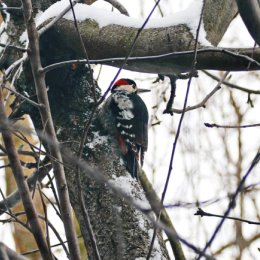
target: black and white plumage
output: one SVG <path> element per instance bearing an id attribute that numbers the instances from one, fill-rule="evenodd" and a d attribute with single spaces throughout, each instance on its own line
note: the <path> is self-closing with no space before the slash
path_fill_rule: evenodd
<path id="1" fill-rule="evenodd" d="M 148 147 L 148 112 L 145 104 L 138 94 L 141 92 L 146 92 L 150 90 L 138 89 L 135 82 L 129 79 L 119 79 L 114 85 L 111 91 L 111 95 L 108 97 L 99 114 L 99 118 L 101 123 L 107 132 L 116 137 L 120 149 L 126 164 L 128 170 L 132 176 L 137 178 L 138 166 L 138 160 L 143 166 L 144 154 Z"/>

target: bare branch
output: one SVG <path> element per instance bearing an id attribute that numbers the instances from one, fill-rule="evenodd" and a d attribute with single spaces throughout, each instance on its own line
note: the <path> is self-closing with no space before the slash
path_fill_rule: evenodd
<path id="1" fill-rule="evenodd" d="M 116 0 L 103 0 L 109 3 L 121 13 L 127 16 L 129 16 L 129 14 L 127 10 L 121 3 Z"/>
<path id="2" fill-rule="evenodd" d="M 256 124 L 240 125 L 236 126 L 232 125 L 234 126 L 230 125 L 222 125 L 216 124 L 204 123 L 205 126 L 211 128 L 224 128 L 231 129 L 229 128 L 233 129 L 244 128 L 259 127 L 260 125 L 260 123 Z"/>
<path id="3" fill-rule="evenodd" d="M 21 52 L 25 52 L 29 50 L 28 49 L 21 47 L 8 44 L 6 44 L 0 43 L 0 45 L 1 47 L 10 48 L 21 51 Z"/>
<path id="4" fill-rule="evenodd" d="M 175 258 L 176 259 L 181 260 L 185 260 L 184 252 L 183 251 L 179 239 L 178 241 L 178 236 L 176 231 L 170 218 L 167 212 L 164 207 L 162 207 L 160 199 L 154 190 L 151 184 L 146 176 L 144 171 L 141 171 L 139 175 L 139 179 L 144 190 L 146 195 L 146 197 L 150 204 L 152 209 L 155 213 L 157 217 L 160 215 L 160 219 L 162 223 L 172 230 L 172 231 L 176 233 L 176 235 L 174 238 L 166 232 L 168 231 L 166 230 L 165 229 L 166 235 L 167 235 L 171 245 Z"/>
<path id="5" fill-rule="evenodd" d="M 30 176 L 26 179 L 29 190 L 31 191 L 33 190 L 35 186 L 37 181 L 41 182 L 47 174 L 50 169 L 51 169 L 51 165 L 47 165 L 40 168 L 39 171 L 36 171 Z M 0 201 L 0 215 L 2 215 L 7 209 L 7 207 L 10 208 L 14 207 L 21 199 L 19 191 L 17 191 L 19 190 L 15 191 L 5 198 L 5 200 Z"/>
<path id="6" fill-rule="evenodd" d="M 192 106 L 187 106 L 189 107 L 185 108 L 185 112 L 191 111 L 192 110 L 197 109 L 201 107 L 205 108 L 205 106 L 208 101 L 217 91 L 221 89 L 220 85 L 221 85 L 223 81 L 227 76 L 229 72 L 226 72 L 222 79 L 221 79 L 213 90 L 207 95 L 206 96 L 201 102 L 197 104 Z M 170 111 L 174 113 L 180 114 L 183 113 L 183 109 L 178 109 L 172 108 Z"/>
<path id="7" fill-rule="evenodd" d="M 21 94 L 15 90 L 11 88 L 10 88 L 5 85 L 4 88 L 8 90 L 12 93 L 19 97 L 33 106 L 37 107 L 38 108 L 44 106 L 40 104 L 39 104 L 36 102 Z"/>
<path id="8" fill-rule="evenodd" d="M 24 256 L 17 253 L 11 249 L 1 242 L 0 243 L 0 259 L 3 260 L 28 260 L 28 258 Z"/>
<path id="9" fill-rule="evenodd" d="M 0 7 L 0 11 L 3 11 L 1 10 L 6 11 L 14 10 L 17 11 L 22 11 L 22 7 Z"/>
<path id="10" fill-rule="evenodd" d="M 45 128 L 46 132 L 50 139 L 48 146 L 51 155 L 57 159 L 57 160 L 62 161 L 62 157 L 60 152 L 52 118 L 49 103 L 46 84 L 44 74 L 42 71 L 39 46 L 39 39 L 34 20 L 32 16 L 32 4 L 30 0 L 23 0 L 24 19 L 26 24 L 27 31 L 29 40 L 29 47 L 30 49 L 29 56 L 38 99 L 39 103 L 45 106 L 40 108 L 40 112 L 42 120 L 42 124 Z M 70 254 L 72 259 L 76 260 L 80 260 L 80 253 L 78 245 L 77 238 L 75 231 L 72 212 L 69 197 L 65 175 L 64 169 L 62 164 L 52 161 L 53 168 L 57 186 L 60 201 L 62 220 L 63 218 L 65 232 L 67 237 Z"/>
<path id="11" fill-rule="evenodd" d="M 20 162 L 10 130 L 8 127 L 7 118 L 5 114 L 4 105 L 3 99 L 2 88 L 0 88 L 0 125 L 6 127 L 2 131 L 2 135 L 6 150 L 12 169 L 23 203 L 33 234 L 41 253 L 42 257 L 47 260 L 51 260 L 53 255 L 49 252 L 48 248 L 43 231 L 40 225 L 37 215 L 29 190 L 27 183 L 25 180 L 22 167 Z"/>
<path id="12" fill-rule="evenodd" d="M 221 89 L 221 87 L 220 86 L 216 86 L 201 102 L 197 104 L 192 106 L 188 106 L 185 110 L 185 112 L 186 112 L 200 108 L 200 107 L 205 108 L 205 106 L 208 101 L 217 91 Z M 183 111 L 182 109 L 178 109 L 172 108 L 171 111 L 173 113 L 181 114 Z"/>
<path id="13" fill-rule="evenodd" d="M 259 90 L 255 90 L 242 87 L 235 84 L 233 84 L 225 80 L 221 83 L 231 88 L 237 89 L 243 91 L 247 93 L 254 94 L 260 94 L 260 91 Z M 220 79 L 220 78 L 205 70 L 202 70 L 204 73 L 213 79 L 217 81 L 221 80 Z"/>
<path id="14" fill-rule="evenodd" d="M 16 61 L 10 66 L 5 70 L 5 74 L 8 79 L 10 73 L 18 66 L 19 66 L 25 62 L 28 58 L 27 54 L 26 56 L 25 54 L 24 56 Z"/>
<path id="15" fill-rule="evenodd" d="M 198 208 L 197 212 L 193 215 L 197 215 L 203 217 L 205 216 L 210 217 L 224 218 L 224 216 L 222 215 L 214 214 L 206 212 L 200 208 Z M 260 225 L 260 222 L 252 221 L 239 218 L 235 217 L 231 217 L 227 216 L 226 219 L 229 219 L 238 221 L 248 223 L 246 224 Z"/>
<path id="16" fill-rule="evenodd" d="M 197 260 L 201 259 L 201 258 L 208 248 L 211 245 L 218 233 L 229 214 L 237 198 L 237 197 L 242 190 L 245 182 L 248 177 L 251 173 L 254 168 L 258 163 L 260 159 L 260 151 L 257 151 L 257 152 L 251 164 L 239 183 L 233 195 L 232 196 L 228 206 L 223 216 L 223 217 L 219 223 L 216 227 L 212 235 L 199 255 L 197 259 Z"/>
<path id="17" fill-rule="evenodd" d="M 260 48 L 255 48 L 256 56 L 254 60 L 250 56 L 254 49 L 214 48 L 201 48 L 197 50 L 198 54 L 196 69 L 201 70 L 207 69 L 218 70 L 224 70 L 233 71 L 244 70 L 248 71 L 248 62 L 252 62 L 252 66 L 250 66 L 249 70 L 260 70 L 260 64 L 258 61 L 260 58 Z M 190 62 L 192 57 L 193 51 L 177 51 L 168 53 L 156 55 L 142 56 L 135 56 L 129 57 L 125 69 L 143 72 L 169 75 L 181 72 L 186 72 L 190 70 L 190 67 L 184 65 L 184 63 Z M 111 58 L 95 59 L 90 59 L 89 64 L 101 64 L 119 67 L 121 66 L 125 58 L 116 56 Z M 44 68 L 44 72 L 46 73 L 51 70 L 76 63 L 77 64 L 86 64 L 88 60 L 80 59 L 65 61 L 49 65 Z M 169 67 L 169 63 L 173 65 L 170 69 Z"/>
<path id="18" fill-rule="evenodd" d="M 73 6 L 79 2 L 79 0 L 75 0 L 71 2 L 73 3 L 71 4 L 69 4 L 65 9 L 61 11 L 59 15 L 54 18 L 51 22 L 45 25 L 39 30 L 38 31 L 39 36 L 40 36 L 46 32 L 48 30 L 54 26 L 70 9 L 71 11 L 71 6 Z"/>
<path id="19" fill-rule="evenodd" d="M 172 76 L 169 76 L 170 81 L 171 89 L 170 97 L 167 103 L 166 108 L 163 112 L 163 114 L 168 113 L 171 115 L 173 115 L 172 108 L 176 94 L 175 95 L 176 91 L 176 82 L 178 78 L 178 77 L 174 75 L 170 75 Z"/>

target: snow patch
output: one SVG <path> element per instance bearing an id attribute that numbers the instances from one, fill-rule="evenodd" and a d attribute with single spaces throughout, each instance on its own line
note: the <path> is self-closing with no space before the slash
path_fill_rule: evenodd
<path id="1" fill-rule="evenodd" d="M 115 178 L 109 181 L 109 183 L 115 186 L 120 188 L 126 195 L 130 196 L 134 195 L 132 194 L 132 190 L 134 187 L 134 182 L 135 180 L 130 175 L 117 177 L 115 175 Z"/>
<path id="2" fill-rule="evenodd" d="M 100 28 L 113 24 L 123 26 L 131 27 L 135 28 L 139 28 L 144 24 L 145 19 L 137 19 L 126 16 L 119 13 L 111 12 L 92 6 L 90 6 L 80 3 L 79 3 L 74 6 L 74 11 L 75 11 L 77 20 L 81 22 L 87 19 L 93 20 L 97 22 Z M 161 18 L 154 18 L 149 20 L 145 28 L 159 28 L 173 26 L 180 24 L 186 24 L 191 30 L 191 32 L 195 38 L 197 28 L 199 23 L 200 15 L 202 8 L 203 4 L 203 0 L 196 0 L 185 10 L 179 12 L 167 17 Z M 36 25 L 38 26 L 44 22 L 49 19 L 57 16 L 63 9 L 69 5 L 69 0 L 62 0 L 57 2 L 51 6 L 41 15 L 36 19 Z M 206 33 L 202 24 L 199 37 L 199 42 L 205 45 L 211 45 L 206 39 Z M 64 16 L 64 18 L 73 21 L 73 16 L 71 11 L 68 11 Z"/>
<path id="3" fill-rule="evenodd" d="M 127 176 L 124 176 L 116 177 L 112 180 L 109 181 L 112 183 L 116 186 L 121 188 L 126 194 L 134 198 L 139 207 L 146 209 L 150 209 L 150 205 L 145 196 L 143 192 L 139 191 L 137 191 L 135 186 L 136 184 L 136 180 L 131 177 L 129 173 Z"/>
<path id="4" fill-rule="evenodd" d="M 101 145 L 107 142 L 108 142 L 108 140 L 107 136 L 100 136 L 99 132 L 93 132 L 94 138 L 93 136 L 93 141 L 90 143 L 85 144 L 91 149 L 94 149 L 97 145 Z"/>
<path id="5" fill-rule="evenodd" d="M 118 211 L 119 213 L 122 212 L 122 207 L 120 206 L 114 206 L 114 209 Z"/>
<path id="6" fill-rule="evenodd" d="M 158 241 L 158 240 L 157 236 L 155 240 L 154 239 L 154 244 L 152 254 L 152 258 L 150 259 L 157 259 L 155 260 L 159 259 L 158 260 L 163 258 L 163 254 L 161 250 L 161 248 Z M 150 229 L 148 232 L 150 240 L 152 240 L 153 235 L 154 231 L 154 229 Z"/>
<path id="7" fill-rule="evenodd" d="M 135 202 L 140 208 L 149 209 L 150 205 L 142 191 L 138 191 L 136 185 L 136 180 L 132 178 L 129 173 L 129 175 L 125 176 L 116 177 L 109 181 L 110 183 L 111 184 L 119 188 L 127 195 L 131 197 L 135 200 Z M 138 221 L 138 225 L 142 230 L 146 231 L 147 229 L 147 220 L 145 219 L 140 211 L 136 210 L 136 214 L 135 214 Z"/>

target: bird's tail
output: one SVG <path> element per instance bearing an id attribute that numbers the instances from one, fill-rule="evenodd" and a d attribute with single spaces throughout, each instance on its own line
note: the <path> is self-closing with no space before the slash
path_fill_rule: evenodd
<path id="1" fill-rule="evenodd" d="M 139 167 L 138 160 L 135 153 L 133 151 L 129 150 L 128 150 L 127 154 L 124 155 L 124 159 L 126 163 L 126 167 L 129 172 L 133 178 L 139 179 L 138 178 L 138 173 Z"/>

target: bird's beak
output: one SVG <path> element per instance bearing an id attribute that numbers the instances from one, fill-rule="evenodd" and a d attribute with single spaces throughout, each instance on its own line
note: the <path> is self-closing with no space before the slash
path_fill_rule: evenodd
<path id="1" fill-rule="evenodd" d="M 137 88 L 137 93 L 144 93 L 152 91 L 148 89 Z"/>

